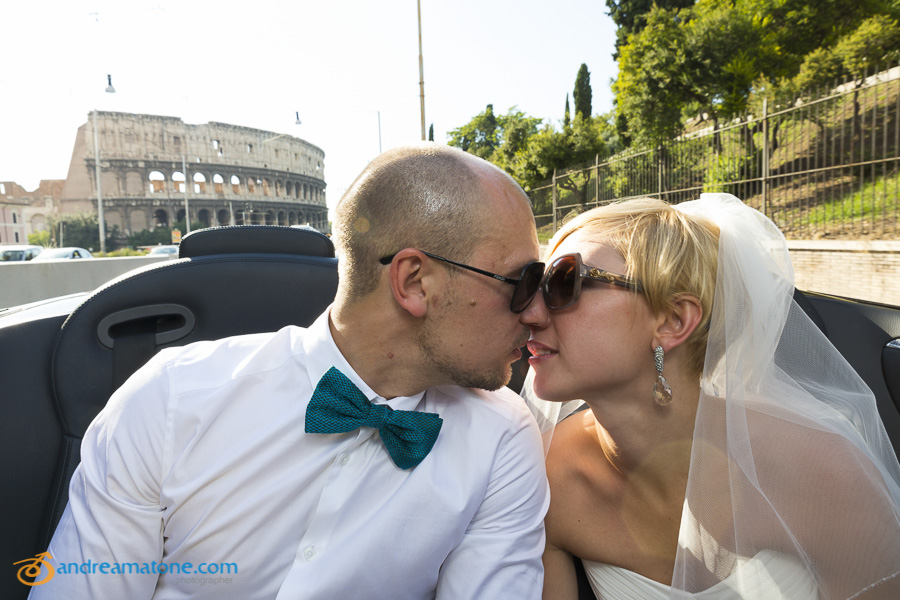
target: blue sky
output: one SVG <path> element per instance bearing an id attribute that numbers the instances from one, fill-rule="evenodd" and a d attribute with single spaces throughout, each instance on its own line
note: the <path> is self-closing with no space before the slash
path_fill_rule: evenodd
<path id="1" fill-rule="evenodd" d="M 65 178 L 76 130 L 94 108 L 180 117 L 189 123 L 223 122 L 295 135 L 323 148 L 328 201 L 331 207 L 379 148 L 379 112 L 382 150 L 421 139 L 416 0 L 350 0 L 225 2 L 153 0 L 35 0 L 31 2 L 4 2 L 0 8 L 3 106 L 0 116 L 0 179 L 35 188 L 39 180 Z M 426 124 L 434 124 L 436 141 L 446 141 L 446 132 L 465 123 L 491 103 L 498 114 L 512 107 L 558 124 L 581 62 L 591 71 L 594 113 L 608 111 L 613 103 L 609 85 L 617 70 L 611 56 L 616 32 L 602 0 L 421 0 Z M 117 94 L 104 94 L 107 72 L 112 74 Z M 298 111 L 303 125 L 293 124 Z"/>

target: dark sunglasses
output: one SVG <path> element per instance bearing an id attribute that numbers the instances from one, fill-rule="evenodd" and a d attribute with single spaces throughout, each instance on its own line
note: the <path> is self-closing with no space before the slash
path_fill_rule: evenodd
<path id="1" fill-rule="evenodd" d="M 419 250 L 426 256 L 478 273 L 515 286 L 509 308 L 514 313 L 518 314 L 526 309 L 540 288 L 540 284 L 544 271 L 544 262 L 533 262 L 526 265 L 523 269 L 518 279 L 507 277 L 445 258 L 425 251 Z M 396 254 L 383 257 L 378 261 L 383 265 L 390 264 Z"/>
<path id="2" fill-rule="evenodd" d="M 574 253 L 561 256 L 554 260 L 547 269 L 541 284 L 541 289 L 546 306 L 552 310 L 562 310 L 576 303 L 580 296 L 583 281 L 598 282 L 614 285 L 627 289 L 637 291 L 643 290 L 640 283 L 620 275 L 614 274 L 601 269 L 584 264 L 579 253 Z"/>

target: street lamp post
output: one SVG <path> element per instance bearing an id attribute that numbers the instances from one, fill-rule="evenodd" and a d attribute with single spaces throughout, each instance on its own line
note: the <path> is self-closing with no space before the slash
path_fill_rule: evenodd
<path id="1" fill-rule="evenodd" d="M 261 144 L 265 144 L 281 138 L 290 136 L 291 134 L 286 133 L 282 133 L 272 137 L 262 140 Z M 296 111 L 295 114 L 296 116 L 295 125 L 300 125 L 302 124 L 301 120 L 299 116 L 299 111 Z"/>
<path id="2" fill-rule="evenodd" d="M 101 187 L 101 175 L 100 156 L 97 117 L 98 110 L 95 108 L 93 116 L 94 149 L 95 151 L 95 174 L 98 210 L 98 223 L 100 242 L 100 249 L 101 253 L 106 253 L 105 234 L 105 226 Z M 116 93 L 111 81 L 111 75 L 107 74 L 108 85 L 105 91 L 108 93 Z"/>
<path id="3" fill-rule="evenodd" d="M 382 143 L 381 130 L 380 115 L 380 111 L 375 111 L 377 112 L 378 120 L 378 132 L 379 152 L 379 156 L 382 152 Z"/>
<path id="4" fill-rule="evenodd" d="M 185 181 L 184 198 L 186 228 L 188 235 L 191 231 L 189 212 L 188 187 L 188 173 L 186 167 L 186 155 L 183 154 L 182 158 L 183 160 L 183 169 Z M 185 144 L 187 144 L 187 136 L 185 136 Z"/>
<path id="5" fill-rule="evenodd" d="M 421 128 L 421 140 L 426 141 L 425 116 L 424 80 L 423 71 L 422 38 L 421 21 L 421 4 L 420 0 L 417 0 L 418 18 L 418 30 L 419 52 L 420 96 Z"/>
<path id="6" fill-rule="evenodd" d="M 93 116 L 94 149 L 95 151 L 95 179 L 98 210 L 98 221 L 100 245 L 100 251 L 105 253 L 105 227 L 101 187 L 101 178 L 100 155 L 98 141 L 97 111 L 95 108 Z"/>

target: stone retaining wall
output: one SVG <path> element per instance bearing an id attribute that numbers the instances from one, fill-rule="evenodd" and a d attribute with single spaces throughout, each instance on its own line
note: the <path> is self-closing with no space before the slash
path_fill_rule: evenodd
<path id="1" fill-rule="evenodd" d="M 810 241 L 788 240 L 788 246 L 795 271 L 795 284 L 798 289 L 900 306 L 900 242 L 826 241 Z"/>

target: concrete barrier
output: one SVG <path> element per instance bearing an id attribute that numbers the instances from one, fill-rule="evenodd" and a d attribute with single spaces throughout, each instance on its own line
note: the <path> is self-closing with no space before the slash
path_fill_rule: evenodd
<path id="1" fill-rule="evenodd" d="M 867 242 L 821 241 L 803 241 L 789 240 L 788 245 L 795 271 L 796 286 L 800 289 L 825 293 L 900 306 L 900 241 Z M 0 308 L 13 306 L 73 293 L 91 291 L 117 276 L 145 265 L 170 259 L 170 257 L 142 256 L 47 262 L 12 262 L 0 263 Z M 542 255 L 547 248 L 542 246 Z"/>
<path id="2" fill-rule="evenodd" d="M 892 305 L 900 306 L 900 241 L 863 241 L 789 240 L 787 244 L 795 272 L 795 286 L 800 289 Z"/>
<path id="3" fill-rule="evenodd" d="M 8 262 L 0 263 L 0 308 L 4 308 L 78 292 L 90 292 L 115 277 L 145 265 L 170 260 L 169 256 L 139 256 L 131 257 L 101 258 L 81 260 L 67 260 L 40 262 Z"/>

